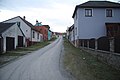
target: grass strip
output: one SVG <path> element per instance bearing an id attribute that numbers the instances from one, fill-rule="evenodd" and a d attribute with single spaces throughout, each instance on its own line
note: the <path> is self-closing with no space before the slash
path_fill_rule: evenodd
<path id="1" fill-rule="evenodd" d="M 99 61 L 98 60 L 98 59 L 91 55 L 91 54 L 81 50 L 82 49 L 76 48 L 66 39 L 64 39 L 64 48 L 65 52 L 64 57 L 64 61 L 65 69 L 69 71 L 69 73 L 70 71 L 72 75 L 75 76 L 76 79 L 79 80 L 120 80 L 120 71 L 106 64 Z"/>

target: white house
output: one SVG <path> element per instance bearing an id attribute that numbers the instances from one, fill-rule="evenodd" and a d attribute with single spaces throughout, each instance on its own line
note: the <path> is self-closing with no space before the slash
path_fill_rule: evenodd
<path id="1" fill-rule="evenodd" d="M 17 48 L 15 47 L 22 47 L 25 45 L 23 45 L 25 40 L 25 36 L 24 35 L 21 31 L 19 25 L 18 27 L 18 23 L 0 23 L 0 52 L 4 52 L 9 51 L 15 49 Z"/>
<path id="2" fill-rule="evenodd" d="M 39 42 L 42 41 L 41 37 L 42 39 L 42 34 L 39 33 L 39 31 L 37 31 L 31 23 L 26 20 L 25 19 L 25 15 L 24 18 L 19 17 L 21 16 L 16 16 L 18 17 L 15 17 L 11 19 L 4 21 L 4 23 L 8 23 L 19 22 L 19 27 L 20 25 L 21 30 L 24 34 L 26 39 L 25 40 L 25 45 L 28 46 L 35 42 Z"/>
<path id="3" fill-rule="evenodd" d="M 72 17 L 74 20 L 74 24 L 75 34 L 76 32 L 75 37 L 75 43 L 76 47 L 79 42 L 79 40 L 83 39 L 87 39 L 96 38 L 96 39 L 102 36 L 106 36 L 106 25 L 104 24 L 109 23 L 120 23 L 120 4 L 118 3 L 107 1 L 90 1 L 86 2 L 82 4 L 76 6 L 75 9 L 75 10 Z"/>
<path id="4" fill-rule="evenodd" d="M 67 37 L 74 45 L 75 41 L 75 34 L 74 30 L 75 32 L 74 27 L 74 23 L 72 26 L 67 29 Z"/>

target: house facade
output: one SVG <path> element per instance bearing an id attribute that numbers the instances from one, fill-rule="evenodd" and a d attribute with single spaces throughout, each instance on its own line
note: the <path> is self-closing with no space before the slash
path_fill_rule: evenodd
<path id="1" fill-rule="evenodd" d="M 9 51 L 15 49 L 17 48 L 15 47 L 23 47 L 24 46 L 25 38 L 24 34 L 22 33 L 18 24 L 19 23 L 0 23 L 0 52 L 4 52 Z"/>
<path id="2" fill-rule="evenodd" d="M 44 26 L 35 26 L 35 30 L 36 28 L 43 36 L 43 41 L 47 41 L 48 39 L 48 28 L 47 28 Z"/>
<path id="3" fill-rule="evenodd" d="M 120 23 L 120 4 L 118 3 L 106 1 L 90 1 L 86 2 L 82 4 L 76 6 L 75 9 L 75 10 L 72 17 L 74 19 L 74 23 L 75 37 L 75 46 L 78 46 L 80 40 L 95 38 L 96 39 L 102 36 L 106 36 L 107 35 L 106 28 L 106 23 Z"/>
<path id="4" fill-rule="evenodd" d="M 41 22 L 36 21 L 36 23 L 34 27 L 34 28 L 40 32 L 43 36 L 43 41 L 46 41 L 51 39 L 51 34 L 52 34 L 50 30 L 48 29 L 50 29 L 49 25 L 42 25 Z"/>
<path id="5" fill-rule="evenodd" d="M 38 38 L 38 35 L 41 36 L 43 35 L 39 33 L 38 32 L 31 23 L 26 20 L 25 21 L 25 17 L 23 18 L 19 17 L 21 16 L 16 16 L 18 17 L 15 17 L 11 19 L 5 21 L 2 23 L 8 23 L 19 22 L 20 30 L 21 28 L 22 33 L 24 33 L 25 37 L 25 46 L 29 46 L 33 43 L 36 42 L 40 42 L 42 40 L 39 36 Z M 37 36 L 36 37 L 36 35 L 37 35 Z"/>
<path id="6" fill-rule="evenodd" d="M 75 43 L 75 33 L 74 24 L 68 28 L 67 31 L 67 37 L 74 45 Z"/>
<path id="7" fill-rule="evenodd" d="M 48 40 L 51 40 L 52 36 L 52 31 L 50 30 L 48 30 Z"/>

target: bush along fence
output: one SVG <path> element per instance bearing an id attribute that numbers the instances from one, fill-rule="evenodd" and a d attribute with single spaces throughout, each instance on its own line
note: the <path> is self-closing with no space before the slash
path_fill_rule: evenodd
<path id="1" fill-rule="evenodd" d="M 114 67 L 118 69 L 120 69 L 120 37 L 109 38 L 109 37 L 104 36 L 102 37 L 101 37 L 97 39 L 91 38 L 93 39 L 80 39 L 79 42 L 78 47 L 79 47 L 86 50 L 86 51 L 90 52 L 95 55 L 96 55 L 99 60 L 101 60 L 106 63 L 106 62 Z"/>

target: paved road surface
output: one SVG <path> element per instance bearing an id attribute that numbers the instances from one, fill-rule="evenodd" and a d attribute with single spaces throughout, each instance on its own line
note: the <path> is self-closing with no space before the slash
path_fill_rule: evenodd
<path id="1" fill-rule="evenodd" d="M 60 67 L 60 56 L 63 46 L 62 41 L 63 43 L 62 37 L 59 37 L 56 41 L 49 45 L 44 48 L 41 49 L 29 55 L 24 56 L 24 57 L 13 62 L 5 66 L 0 69 L 0 80 L 70 80 L 72 79 L 67 76 L 65 76 L 64 72 L 61 72 Z"/>

